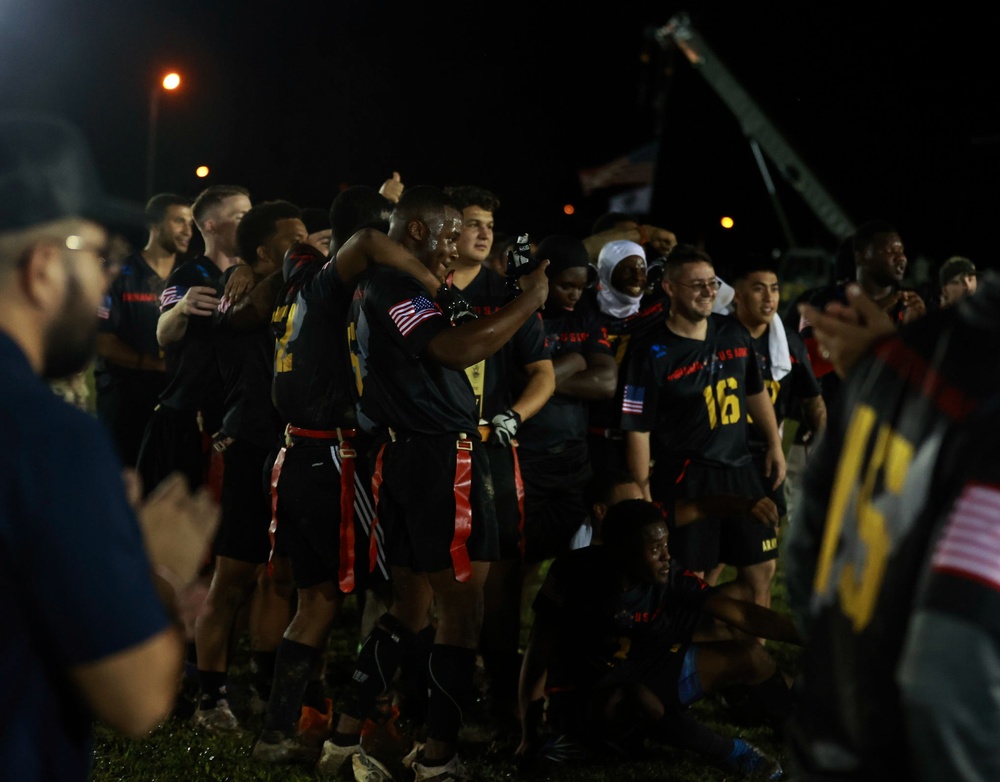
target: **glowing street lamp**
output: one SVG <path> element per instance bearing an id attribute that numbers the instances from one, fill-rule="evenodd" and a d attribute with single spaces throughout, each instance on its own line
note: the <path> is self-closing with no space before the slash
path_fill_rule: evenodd
<path id="1" fill-rule="evenodd" d="M 159 97 L 162 90 L 170 92 L 175 90 L 181 85 L 181 76 L 175 72 L 171 72 L 164 75 L 160 83 L 153 86 L 150 94 L 146 173 L 146 199 L 150 198 L 153 194 L 154 182 L 155 154 L 156 136 L 158 119 Z"/>

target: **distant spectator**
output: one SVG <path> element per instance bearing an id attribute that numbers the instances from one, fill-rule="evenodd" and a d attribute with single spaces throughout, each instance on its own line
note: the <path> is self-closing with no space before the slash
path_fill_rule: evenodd
<path id="1" fill-rule="evenodd" d="M 965 296 L 974 294 L 977 289 L 977 270 L 973 262 L 967 258 L 960 256 L 951 256 L 941 267 L 939 271 L 939 279 L 941 290 L 940 307 L 949 307 Z"/>

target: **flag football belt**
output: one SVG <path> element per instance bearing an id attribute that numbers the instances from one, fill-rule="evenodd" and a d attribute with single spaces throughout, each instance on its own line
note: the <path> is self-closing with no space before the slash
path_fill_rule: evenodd
<path id="1" fill-rule="evenodd" d="M 271 518 L 269 529 L 271 548 L 268 561 L 269 572 L 273 572 L 273 559 L 275 548 L 277 525 L 278 485 L 287 450 L 303 440 L 337 440 L 341 459 L 340 472 L 340 508 L 338 585 L 342 592 L 349 593 L 355 589 L 355 537 L 354 514 L 355 492 L 354 484 L 356 452 L 349 439 L 357 436 L 357 429 L 312 430 L 287 424 L 284 432 L 285 444 L 279 451 L 272 468 L 270 481 L 271 499 Z"/>
<path id="2" fill-rule="evenodd" d="M 518 442 L 515 438 L 512 443 L 511 452 L 513 463 L 513 470 L 519 517 L 518 528 L 519 532 L 518 545 L 522 558 L 525 552 L 524 523 L 524 488 L 517 453 Z M 492 425 L 485 423 L 480 423 L 478 428 L 482 441 L 486 443 L 493 429 Z"/>
<path id="3" fill-rule="evenodd" d="M 466 545 L 472 529 L 471 491 L 472 475 L 472 457 L 473 444 L 465 433 L 460 433 L 456 442 L 456 461 L 454 485 L 455 515 L 453 537 L 450 546 L 450 554 L 456 581 L 467 582 L 472 576 L 471 562 Z M 375 516 L 371 528 L 369 544 L 369 570 L 374 570 L 376 563 L 376 539 L 375 532 L 378 522 L 378 498 L 383 477 L 382 473 L 384 452 L 388 443 L 384 443 L 379 450 L 376 461 L 372 479 L 372 490 L 375 507 Z M 401 439 L 399 431 L 390 428 L 389 433 L 391 442 Z"/>

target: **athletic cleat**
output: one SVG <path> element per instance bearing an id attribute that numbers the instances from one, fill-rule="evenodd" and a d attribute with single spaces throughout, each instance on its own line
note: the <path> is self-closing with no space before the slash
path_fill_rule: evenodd
<path id="1" fill-rule="evenodd" d="M 734 749 L 728 758 L 724 761 L 726 766 L 743 774 L 744 778 L 754 780 L 780 780 L 783 776 L 783 771 L 779 763 L 745 740 L 737 738 L 734 742 Z"/>
<path id="2" fill-rule="evenodd" d="M 361 751 L 360 743 L 355 745 L 347 746 L 341 746 L 328 739 L 323 744 L 321 754 L 316 766 L 316 771 L 323 774 L 334 775 L 338 773 L 347 760 Z"/>
<path id="3" fill-rule="evenodd" d="M 249 689 L 249 709 L 252 714 L 257 715 L 265 714 L 267 710 L 267 700 L 261 696 L 256 686 L 251 685 Z"/>
<path id="4" fill-rule="evenodd" d="M 372 756 L 367 754 L 359 745 L 357 753 L 352 757 L 352 765 L 355 782 L 393 782 L 393 775 L 386 766 Z"/>
<path id="5" fill-rule="evenodd" d="M 402 758 L 401 762 L 404 768 L 411 769 L 415 761 L 422 757 L 422 752 L 426 743 L 417 741 L 413 745 L 412 749 Z"/>
<path id="6" fill-rule="evenodd" d="M 472 778 L 456 754 L 446 764 L 435 766 L 427 766 L 415 760 L 411 767 L 415 774 L 414 782 L 472 782 Z"/>
<path id="7" fill-rule="evenodd" d="M 286 738 L 279 733 L 271 736 L 264 732 L 253 748 L 252 756 L 255 760 L 272 763 L 315 763 L 320 753 L 320 746 L 303 743 L 298 737 Z"/>
<path id="8" fill-rule="evenodd" d="M 207 709 L 196 708 L 192 716 L 192 722 L 194 726 L 202 728 L 211 733 L 231 732 L 239 729 L 239 722 L 231 710 L 227 701 L 223 699 L 216 702 L 214 707 Z"/>

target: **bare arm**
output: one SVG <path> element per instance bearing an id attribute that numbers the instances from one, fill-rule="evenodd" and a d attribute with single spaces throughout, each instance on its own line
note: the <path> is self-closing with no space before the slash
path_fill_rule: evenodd
<path id="1" fill-rule="evenodd" d="M 545 271 L 549 261 L 543 261 L 533 272 L 520 278 L 518 282 L 523 292 L 514 300 L 497 311 L 473 321 L 466 322 L 454 328 L 446 328 L 433 337 L 427 347 L 427 355 L 433 360 L 452 369 L 463 370 L 495 353 L 511 338 L 520 326 L 544 304 L 548 291 L 548 281 Z"/>
<path id="2" fill-rule="evenodd" d="M 157 323 L 156 336 L 160 345 L 165 346 L 180 341 L 185 335 L 189 317 L 205 317 L 212 316 L 218 307 L 220 300 L 214 288 L 207 286 L 192 286 L 187 291 L 182 299 L 171 309 L 161 313 Z"/>
<path id="3" fill-rule="evenodd" d="M 524 755 L 537 739 L 539 734 L 547 671 L 555 640 L 554 630 L 549 623 L 535 621 L 532 627 L 527 647 L 523 657 L 519 681 L 518 699 L 520 716 L 522 724 L 522 741 L 515 754 L 519 756 Z"/>
<path id="4" fill-rule="evenodd" d="M 609 399 L 613 397 L 617 386 L 618 372 L 618 365 L 612 355 L 600 353 L 590 353 L 585 356 L 586 368 L 582 371 L 570 375 L 557 384 L 557 390 L 561 393 L 578 399 L 589 400 Z"/>
<path id="5" fill-rule="evenodd" d="M 400 244 L 376 229 L 368 228 L 355 233 L 337 252 L 335 260 L 338 275 L 346 284 L 354 284 L 370 264 L 379 264 L 408 273 L 417 278 L 433 295 L 442 283 L 423 264 Z"/>
<path id="6" fill-rule="evenodd" d="M 765 462 L 766 466 L 766 476 L 773 478 L 772 488 L 777 488 L 785 479 L 786 467 L 782 442 L 770 396 L 765 389 L 755 394 L 747 396 L 747 404 L 755 426 L 763 433 L 768 443 L 768 449 Z"/>
<path id="7" fill-rule="evenodd" d="M 650 432 L 641 432 L 627 431 L 625 435 L 626 439 L 626 464 L 633 478 L 642 490 L 644 498 L 648 501 L 652 500 L 650 490 L 649 480 L 650 470 Z"/>
<path id="8" fill-rule="evenodd" d="M 816 438 L 820 436 L 825 429 L 827 417 L 827 411 L 825 403 L 822 397 L 818 395 L 814 397 L 806 398 L 800 400 L 805 418 L 808 425 Z"/>
<path id="9" fill-rule="evenodd" d="M 528 377 L 527 382 L 521 394 L 511 407 L 520 417 L 522 422 L 528 419 L 539 411 L 550 398 L 556 387 L 555 374 L 552 361 L 547 359 L 524 365 L 523 369 Z"/>
<path id="10" fill-rule="evenodd" d="M 128 345 L 115 334 L 111 333 L 99 333 L 97 337 L 97 354 L 109 362 L 131 369 L 166 371 L 165 361 L 158 355 L 154 356 L 142 353 Z"/>
<path id="11" fill-rule="evenodd" d="M 601 248 L 610 241 L 627 240 L 642 244 L 649 244 L 661 255 L 667 255 L 672 248 L 677 242 L 675 234 L 669 230 L 649 225 L 641 225 L 635 228 L 612 228 L 582 239 L 592 262 L 596 264 Z"/>
<path id="12" fill-rule="evenodd" d="M 783 642 L 802 645 L 802 640 L 790 615 L 780 613 L 752 602 L 734 598 L 722 593 L 716 593 L 707 599 L 702 608 L 720 620 L 752 636 Z"/>
<path id="13" fill-rule="evenodd" d="M 231 306 L 225 317 L 225 322 L 230 328 L 239 330 L 253 328 L 270 321 L 278 293 L 284 281 L 282 269 L 280 269 L 258 280 L 255 279 L 255 283 L 249 294 L 245 294 Z"/>

